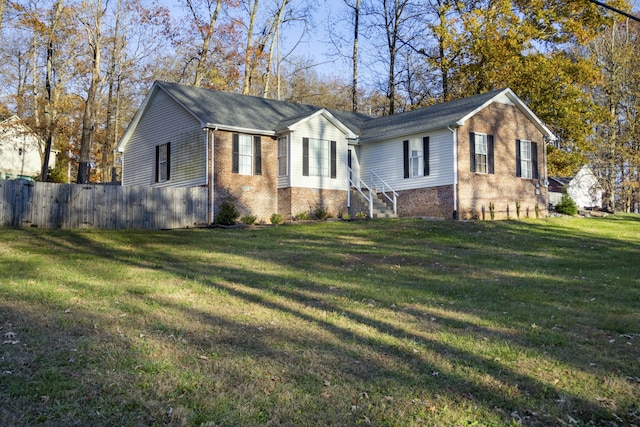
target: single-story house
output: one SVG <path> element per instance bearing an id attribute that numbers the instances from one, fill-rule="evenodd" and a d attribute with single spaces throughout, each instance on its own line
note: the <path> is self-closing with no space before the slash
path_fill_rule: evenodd
<path id="1" fill-rule="evenodd" d="M 288 218 L 321 205 L 334 215 L 354 214 L 352 200 L 360 192 L 370 205 L 378 195 L 400 216 L 417 216 L 462 219 L 480 217 L 492 207 L 496 218 L 515 217 L 517 204 L 522 215 L 547 214 L 547 172 L 545 143 L 555 138 L 553 134 L 519 98 L 508 88 L 390 116 L 379 117 L 164 82 L 155 82 L 116 148 L 123 154 L 122 185 L 155 186 L 207 186 L 209 190 L 209 219 L 213 221 L 214 215 L 222 200 L 230 196 L 240 212 L 267 221 L 274 212 Z"/>
<path id="2" fill-rule="evenodd" d="M 33 179 L 41 173 L 42 163 L 42 150 L 44 146 L 43 142 L 39 136 L 20 119 L 16 114 L 0 122 L 0 179 L 14 179 L 18 178 Z M 54 167 L 56 159 L 55 152 L 51 152 L 49 167 Z"/>
<path id="3" fill-rule="evenodd" d="M 603 207 L 604 189 L 598 179 L 589 165 L 583 165 L 573 177 L 549 177 L 549 204 L 553 206 L 557 205 L 561 200 L 564 190 L 571 197 L 580 209 L 600 209 Z"/>

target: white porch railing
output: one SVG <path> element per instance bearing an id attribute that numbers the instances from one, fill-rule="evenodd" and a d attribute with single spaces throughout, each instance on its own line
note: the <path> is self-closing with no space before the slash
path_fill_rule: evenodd
<path id="1" fill-rule="evenodd" d="M 393 209 L 393 213 L 397 215 L 397 201 L 398 193 L 391 188 L 386 182 L 373 171 L 370 172 L 370 183 L 369 185 L 358 177 L 356 178 L 355 172 L 350 168 L 348 167 L 349 187 L 357 189 L 369 204 L 369 217 L 373 218 L 373 209 L 374 205 L 373 201 L 379 192 L 381 194 L 392 203 Z M 351 207 L 351 196 L 349 190 L 348 195 L 348 207 Z"/>

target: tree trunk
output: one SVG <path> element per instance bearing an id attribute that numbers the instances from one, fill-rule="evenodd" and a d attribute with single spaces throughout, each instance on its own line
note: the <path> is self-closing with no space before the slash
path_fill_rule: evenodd
<path id="1" fill-rule="evenodd" d="M 45 79 L 46 102 L 44 108 L 45 149 L 41 175 L 41 181 L 45 183 L 48 179 L 48 168 L 50 160 L 50 155 L 55 132 L 53 125 L 53 118 L 56 114 L 52 83 L 55 32 L 59 22 L 60 14 L 62 7 L 62 0 L 56 2 L 48 38 L 47 47 L 46 72 Z"/>
<path id="2" fill-rule="evenodd" d="M 105 127 L 105 137 L 104 146 L 102 151 L 101 168 L 101 178 L 102 182 L 110 182 L 111 165 L 110 160 L 115 145 L 114 128 L 118 124 L 113 121 L 115 104 L 114 93 L 114 87 L 119 79 L 119 64 L 121 60 L 120 53 L 119 25 L 121 13 L 122 0 L 117 0 L 117 7 L 113 39 L 113 44 L 109 68 L 109 79 Z"/>
<path id="3" fill-rule="evenodd" d="M 356 0 L 354 11 L 354 39 L 353 43 L 352 66 L 353 70 L 352 83 L 352 111 L 357 113 L 358 109 L 358 52 L 359 30 L 360 4 L 360 0 Z"/>
<path id="4" fill-rule="evenodd" d="M 206 72 L 207 66 L 206 62 L 208 57 L 209 51 L 214 30 L 222 4 L 223 0 L 217 0 L 215 9 L 213 13 L 210 11 L 210 20 L 206 29 L 201 28 L 200 31 L 203 41 L 202 48 L 198 60 L 194 81 L 194 86 L 201 86 L 203 80 Z M 187 0 L 187 3 L 191 11 L 197 26 L 198 19 L 196 12 L 191 0 Z"/>
<path id="5" fill-rule="evenodd" d="M 249 95 L 251 91 L 251 86 L 252 76 L 254 69 L 254 59 L 255 55 L 253 51 L 253 34 L 256 16 L 257 14 L 259 0 L 254 0 L 253 7 L 249 6 L 249 24 L 247 34 L 247 42 L 245 56 L 245 63 L 243 89 L 242 94 Z"/>
<path id="6" fill-rule="evenodd" d="M 86 29 L 89 41 L 89 51 L 91 58 L 90 74 L 91 78 L 84 110 L 82 125 L 82 132 L 80 144 L 80 151 L 78 167 L 77 183 L 82 184 L 88 183 L 90 179 L 91 147 L 93 137 L 95 122 L 96 99 L 98 90 L 101 80 L 100 72 L 101 66 L 101 20 L 103 11 L 101 0 L 97 0 L 94 19 L 94 24 L 95 28 L 92 29 L 88 22 L 84 24 Z"/>

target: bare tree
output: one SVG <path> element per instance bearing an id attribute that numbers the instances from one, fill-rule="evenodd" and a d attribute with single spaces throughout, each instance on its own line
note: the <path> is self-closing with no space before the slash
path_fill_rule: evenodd
<path id="1" fill-rule="evenodd" d="M 201 86 L 206 70 L 206 66 L 214 31 L 222 5 L 224 0 L 216 0 L 214 4 L 210 1 L 207 1 L 207 12 L 209 16 L 209 20 L 207 24 L 201 19 L 199 14 L 194 5 L 193 0 L 186 0 L 187 4 L 202 40 L 202 46 L 199 53 L 194 80 L 194 86 Z"/>
<path id="2" fill-rule="evenodd" d="M 58 0 L 55 4 L 48 33 L 45 75 L 45 89 L 46 95 L 44 109 L 44 128 L 45 146 L 43 163 L 41 175 L 41 180 L 45 182 L 48 180 L 48 168 L 55 130 L 53 124 L 53 119 L 56 115 L 56 105 L 53 86 L 53 73 L 54 69 L 53 64 L 55 51 L 54 47 L 55 41 L 55 34 L 59 24 L 62 10 L 62 0 Z"/>
<path id="3" fill-rule="evenodd" d="M 86 18 L 80 19 L 87 33 L 89 63 L 88 67 L 89 81 L 85 103 L 82 124 L 82 132 L 80 144 L 80 150 L 77 179 L 77 183 L 88 183 L 90 178 L 91 152 L 91 147 L 93 140 L 95 128 L 95 118 L 97 106 L 97 97 L 98 91 L 103 79 L 101 73 L 102 28 L 102 18 L 105 12 L 102 5 L 102 0 L 94 0 L 90 3 L 85 0 L 82 7 L 89 13 Z"/>

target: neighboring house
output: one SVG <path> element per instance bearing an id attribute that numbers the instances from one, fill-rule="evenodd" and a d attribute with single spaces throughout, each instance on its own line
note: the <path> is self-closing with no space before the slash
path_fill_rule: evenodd
<path id="1" fill-rule="evenodd" d="M 0 179 L 11 179 L 20 178 L 33 179 L 41 173 L 42 163 L 41 151 L 42 143 L 41 138 L 24 123 L 18 116 L 15 115 L 5 120 L 0 122 Z M 52 167 L 55 165 L 55 153 L 52 151 L 49 166 Z"/>
<path id="2" fill-rule="evenodd" d="M 592 208 L 601 209 L 603 205 L 604 190 L 591 168 L 587 165 L 583 165 L 574 177 L 549 177 L 549 201 L 550 205 L 555 206 L 560 202 L 564 190 L 566 189 L 567 193 L 574 201 L 579 208 Z"/>
<path id="3" fill-rule="evenodd" d="M 555 137 L 510 89 L 500 90 L 400 114 L 378 118 L 360 114 L 156 81 L 117 146 L 123 154 L 123 185 L 161 186 L 205 186 L 209 188 L 210 220 L 223 198 L 231 196 L 242 214 L 252 214 L 267 221 L 272 213 L 280 213 L 287 218 L 321 205 L 335 215 L 349 212 L 353 187 L 372 186 L 374 193 L 396 194 L 397 213 L 401 216 L 430 216 L 461 219 L 481 216 L 484 208 L 488 219 L 490 203 L 495 207 L 496 218 L 516 215 L 516 202 L 520 204 L 522 216 L 538 208 L 541 215 L 546 215 L 547 199 L 545 142 Z"/>

